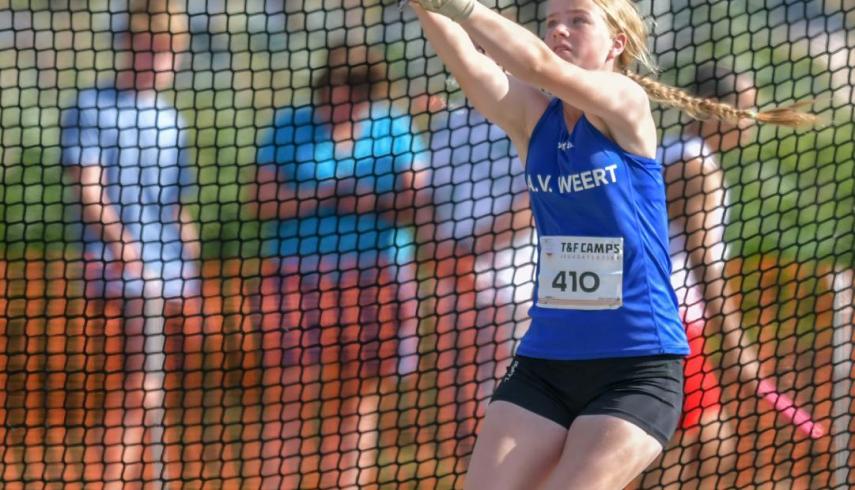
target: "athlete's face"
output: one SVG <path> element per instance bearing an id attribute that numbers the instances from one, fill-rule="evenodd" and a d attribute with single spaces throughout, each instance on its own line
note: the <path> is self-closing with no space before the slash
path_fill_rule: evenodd
<path id="1" fill-rule="evenodd" d="M 348 85 L 339 85 L 331 88 L 329 92 L 329 102 L 332 112 L 332 120 L 333 124 L 346 123 L 359 119 L 365 115 L 360 112 L 370 100 L 370 87 L 366 86 L 353 87 Z"/>
<path id="2" fill-rule="evenodd" d="M 603 69 L 613 69 L 615 59 L 622 51 L 625 41 L 624 34 L 612 35 L 602 10 L 591 0 L 550 0 L 548 4 L 545 41 L 549 48 L 564 60 L 586 69 L 596 70 Z"/>

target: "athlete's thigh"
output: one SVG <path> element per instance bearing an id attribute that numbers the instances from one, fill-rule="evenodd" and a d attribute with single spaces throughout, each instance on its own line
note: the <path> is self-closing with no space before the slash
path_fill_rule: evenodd
<path id="1" fill-rule="evenodd" d="M 495 401 L 488 406 L 485 419 L 477 439 L 466 477 L 465 487 L 472 490 L 485 489 L 493 490 L 535 488 L 541 480 L 558 462 L 567 434 L 567 429 L 558 423 L 511 403 L 503 401 Z"/>
<path id="2" fill-rule="evenodd" d="M 661 443 L 638 426 L 630 422 L 614 416 L 598 414 L 594 415 L 582 415 L 576 418 L 571 426 L 558 464 L 550 474 L 543 488 L 547 490 L 560 489 L 611 490 L 624 488 L 639 474 L 656 459 L 663 449 Z"/>

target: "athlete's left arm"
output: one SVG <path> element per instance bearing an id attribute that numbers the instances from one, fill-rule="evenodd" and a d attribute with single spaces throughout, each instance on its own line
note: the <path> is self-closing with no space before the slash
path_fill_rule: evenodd
<path id="1" fill-rule="evenodd" d="M 586 113 L 600 117 L 610 129 L 623 134 L 632 134 L 638 131 L 639 122 L 651 118 L 649 100 L 643 88 L 623 74 L 614 72 L 586 70 L 564 60 L 550 50 L 546 44 L 532 32 L 477 2 L 470 16 L 460 23 L 475 42 L 482 46 L 499 64 L 519 79 L 547 91 Z M 617 36 L 613 49 L 619 51 L 623 49 L 623 37 Z"/>

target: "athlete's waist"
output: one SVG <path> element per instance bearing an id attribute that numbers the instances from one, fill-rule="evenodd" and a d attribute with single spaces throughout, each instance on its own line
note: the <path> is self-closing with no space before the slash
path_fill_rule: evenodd
<path id="1" fill-rule="evenodd" d="M 533 306 L 530 311 L 531 324 L 519 348 L 519 353 L 530 356 L 557 359 L 576 359 L 639 356 L 666 354 L 686 355 L 689 350 L 683 327 L 676 313 L 671 311 L 661 311 L 645 315 L 638 309 L 626 306 L 615 310 L 557 310 Z"/>
<path id="2" fill-rule="evenodd" d="M 539 345 L 529 342 L 524 338 L 516 352 L 520 356 L 542 359 L 567 361 L 580 360 L 631 358 L 681 358 L 690 354 L 689 349 L 681 344 L 665 345 L 659 344 L 639 345 L 624 347 L 606 346 L 598 350 L 585 350 L 567 349 L 559 350 L 547 344 Z"/>

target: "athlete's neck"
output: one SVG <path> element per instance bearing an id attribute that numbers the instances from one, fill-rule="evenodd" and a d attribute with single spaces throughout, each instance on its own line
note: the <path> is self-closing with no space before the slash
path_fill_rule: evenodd
<path id="1" fill-rule="evenodd" d="M 563 112 L 563 116 L 565 120 L 565 123 L 569 131 L 572 131 L 578 121 L 582 116 L 583 112 L 572 106 L 562 101 Z"/>

